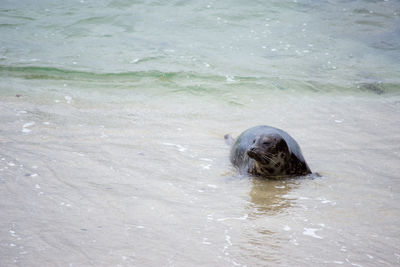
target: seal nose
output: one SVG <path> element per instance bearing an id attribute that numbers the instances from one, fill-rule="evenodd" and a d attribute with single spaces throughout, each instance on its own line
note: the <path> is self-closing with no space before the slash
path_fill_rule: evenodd
<path id="1" fill-rule="evenodd" d="M 248 156 L 252 158 L 256 156 L 254 155 L 258 154 L 256 152 L 256 148 L 254 147 L 250 147 L 248 151 L 247 152 Z"/>

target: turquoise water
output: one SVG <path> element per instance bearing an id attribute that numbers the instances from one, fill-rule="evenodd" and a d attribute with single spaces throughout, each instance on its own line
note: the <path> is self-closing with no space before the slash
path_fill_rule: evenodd
<path id="1" fill-rule="evenodd" d="M 164 73 L 192 73 L 226 77 L 233 80 L 235 76 L 291 79 L 348 85 L 367 82 L 381 82 L 398 84 L 400 30 L 399 25 L 399 4 L 395 1 L 261 1 L 249 4 L 245 1 L 203 2 L 189 1 L 174 1 L 166 3 L 154 1 L 31 1 L 2 1 L 0 28 L 2 38 L 0 56 L 1 67 L 41 67 L 97 73 L 122 73 L 158 71 Z"/>
<path id="2" fill-rule="evenodd" d="M 394 266 L 400 263 L 399 217 L 400 101 L 400 3 L 396 1 L 218 1 L 0 1 L 0 266 L 360 266 Z M 279 181 L 265 181 L 240 176 L 229 162 L 229 148 L 222 139 L 226 132 L 236 136 L 246 129 L 261 123 L 285 129 L 297 140 L 312 171 L 320 173 L 320 178 Z"/>

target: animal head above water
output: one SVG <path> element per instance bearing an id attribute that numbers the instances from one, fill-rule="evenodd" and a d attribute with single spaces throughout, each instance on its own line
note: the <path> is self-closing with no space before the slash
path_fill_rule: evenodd
<path id="1" fill-rule="evenodd" d="M 275 165 L 279 163 L 283 164 L 283 163 L 289 159 L 290 155 L 290 151 L 286 142 L 279 134 L 263 134 L 256 137 L 255 138 L 247 151 L 247 155 L 254 160 L 259 163 L 265 166 L 268 165 Z"/>

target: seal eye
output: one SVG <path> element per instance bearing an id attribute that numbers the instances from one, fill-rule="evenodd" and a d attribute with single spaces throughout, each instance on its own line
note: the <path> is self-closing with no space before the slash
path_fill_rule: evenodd
<path id="1" fill-rule="evenodd" d="M 272 143 L 270 141 L 267 141 L 263 142 L 263 145 L 270 145 Z"/>
<path id="2" fill-rule="evenodd" d="M 256 140 L 254 139 L 252 143 L 254 144 Z"/>

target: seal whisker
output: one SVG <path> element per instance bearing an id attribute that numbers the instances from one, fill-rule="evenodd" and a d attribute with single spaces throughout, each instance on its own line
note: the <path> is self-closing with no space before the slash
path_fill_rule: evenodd
<path id="1" fill-rule="evenodd" d="M 263 157 L 261 157 L 265 160 L 268 160 L 272 162 L 274 164 L 278 163 L 274 160 L 274 158 L 266 156 L 268 155 L 263 155 Z"/>
<path id="2" fill-rule="evenodd" d="M 275 156 L 273 153 L 269 152 L 265 152 L 265 154 L 264 155 L 272 157 L 276 157 Z"/>

